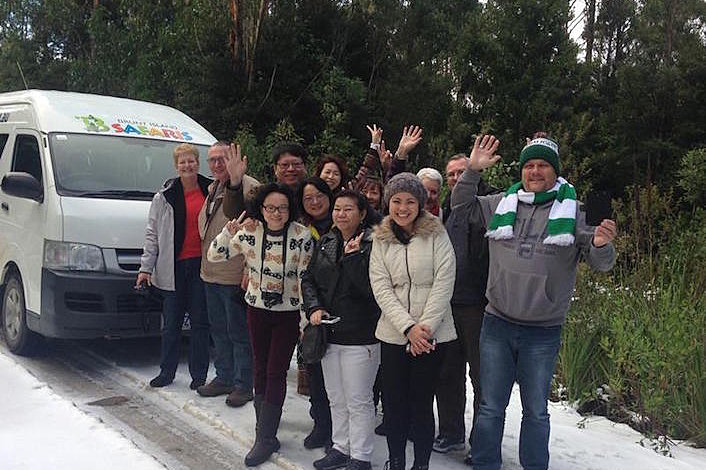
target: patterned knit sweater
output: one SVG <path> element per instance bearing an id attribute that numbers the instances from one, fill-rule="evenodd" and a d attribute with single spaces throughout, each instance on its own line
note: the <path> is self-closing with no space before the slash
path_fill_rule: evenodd
<path id="1" fill-rule="evenodd" d="M 274 311 L 288 311 L 299 310 L 301 303 L 300 279 L 311 258 L 314 243 L 309 228 L 293 221 L 288 227 L 286 237 L 281 234 L 266 233 L 262 223 L 258 223 L 254 230 L 250 231 L 244 228 L 232 236 L 226 228 L 212 241 L 207 253 L 208 260 L 212 262 L 222 262 L 243 253 L 250 278 L 245 296 L 246 302 L 253 307 Z M 283 252 L 286 252 L 286 259 L 283 266 Z"/>

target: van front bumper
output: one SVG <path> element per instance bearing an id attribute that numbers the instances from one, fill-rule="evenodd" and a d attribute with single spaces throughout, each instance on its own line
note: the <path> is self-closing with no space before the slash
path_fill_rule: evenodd
<path id="1" fill-rule="evenodd" d="M 70 339 L 84 339 L 105 337 L 126 338 L 134 337 L 155 336 L 160 334 L 162 302 L 159 294 L 151 292 L 144 294 L 137 293 L 134 289 L 135 275 L 61 271 L 42 268 L 41 311 L 39 316 L 28 315 L 28 322 L 31 329 L 47 337 Z"/>

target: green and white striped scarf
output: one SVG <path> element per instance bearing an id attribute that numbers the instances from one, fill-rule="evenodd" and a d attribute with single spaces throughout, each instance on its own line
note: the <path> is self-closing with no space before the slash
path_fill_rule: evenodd
<path id="1" fill-rule="evenodd" d="M 495 240 L 511 239 L 514 235 L 513 228 L 516 216 L 518 201 L 538 205 L 554 200 L 550 210 L 547 231 L 548 235 L 542 243 L 563 246 L 573 245 L 575 239 L 577 199 L 575 188 L 563 178 L 559 177 L 551 190 L 537 193 L 523 191 L 521 182 L 516 183 L 509 188 L 500 202 L 493 216 L 486 236 Z"/>

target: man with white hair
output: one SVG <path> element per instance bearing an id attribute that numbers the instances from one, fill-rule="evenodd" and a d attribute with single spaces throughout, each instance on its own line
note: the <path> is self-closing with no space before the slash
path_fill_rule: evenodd
<path id="1" fill-rule="evenodd" d="M 428 168 L 423 168 L 417 172 L 416 176 L 421 180 L 422 184 L 426 190 L 428 195 L 425 207 L 426 210 L 437 217 L 443 220 L 443 212 L 440 205 L 441 188 L 443 184 L 443 179 L 441 174 L 436 169 L 427 167 Z"/>

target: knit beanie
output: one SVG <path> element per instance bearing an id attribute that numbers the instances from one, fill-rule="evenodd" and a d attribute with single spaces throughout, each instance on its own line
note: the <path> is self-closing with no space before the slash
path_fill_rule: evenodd
<path id="1" fill-rule="evenodd" d="M 401 192 L 405 192 L 409 193 L 417 199 L 421 213 L 425 205 L 427 197 L 427 193 L 419 178 L 412 173 L 404 172 L 396 175 L 389 180 L 385 187 L 384 196 L 384 204 L 389 207 L 389 201 L 393 195 Z"/>
<path id="2" fill-rule="evenodd" d="M 560 173 L 559 151 L 557 142 L 547 138 L 542 137 L 531 140 L 521 151 L 520 160 L 520 168 L 524 167 L 524 166 L 528 160 L 537 159 L 541 159 L 546 161 L 551 164 L 554 169 L 557 177 Z"/>

